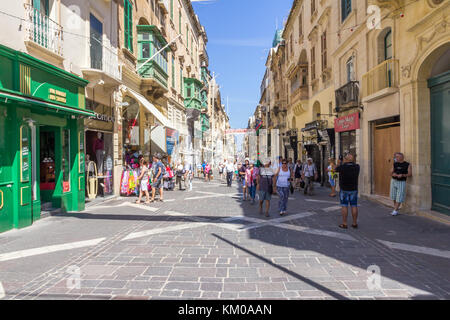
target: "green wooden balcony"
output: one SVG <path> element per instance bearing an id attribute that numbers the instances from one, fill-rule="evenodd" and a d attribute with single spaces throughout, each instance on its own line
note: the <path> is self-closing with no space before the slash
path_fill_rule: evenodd
<path id="1" fill-rule="evenodd" d="M 200 111 L 202 110 L 202 108 L 201 91 L 204 87 L 203 83 L 197 79 L 193 78 L 184 78 L 184 104 L 186 108 L 194 108 Z"/>

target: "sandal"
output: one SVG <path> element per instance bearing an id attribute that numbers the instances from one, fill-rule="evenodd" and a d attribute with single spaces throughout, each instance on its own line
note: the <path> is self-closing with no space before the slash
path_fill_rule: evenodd
<path id="1" fill-rule="evenodd" d="M 340 224 L 339 227 L 343 229 L 347 229 L 348 228 L 347 225 L 343 224 Z"/>
<path id="2" fill-rule="evenodd" d="M 141 201 L 136 200 L 135 203 L 137 204 L 141 204 L 143 202 Z"/>
<path id="3" fill-rule="evenodd" d="M 164 200 L 163 199 L 159 199 L 160 202 L 164 202 Z"/>
<path id="4" fill-rule="evenodd" d="M 352 226 L 354 229 L 358 228 L 358 225 L 356 224 L 352 224 Z"/>

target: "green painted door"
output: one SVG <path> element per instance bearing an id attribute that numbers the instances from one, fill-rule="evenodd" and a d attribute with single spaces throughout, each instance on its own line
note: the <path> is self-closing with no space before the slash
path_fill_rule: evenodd
<path id="1" fill-rule="evenodd" d="M 23 122 L 19 128 L 19 151 L 18 196 L 18 227 L 21 228 L 32 224 L 32 150 L 31 146 L 32 142 L 32 130 L 28 123 Z"/>
<path id="2" fill-rule="evenodd" d="M 428 81 L 430 89 L 431 103 L 431 167 L 432 175 L 431 179 L 432 191 L 432 209 L 450 215 L 450 126 L 450 71 L 433 78 Z"/>
<path id="3" fill-rule="evenodd" d="M 11 156 L 13 152 L 11 140 L 11 126 L 12 120 L 7 111 L 7 107 L 0 105 L 0 180 L 0 232 L 12 229 L 14 227 L 13 184 L 14 186 L 12 175 L 13 160 Z"/>

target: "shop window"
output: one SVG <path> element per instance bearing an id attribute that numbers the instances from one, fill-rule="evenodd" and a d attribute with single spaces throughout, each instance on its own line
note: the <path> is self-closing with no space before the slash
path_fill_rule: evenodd
<path id="1" fill-rule="evenodd" d="M 70 130 L 68 129 L 63 129 L 62 134 L 62 162 L 63 184 L 63 192 L 69 192 L 70 190 L 70 136 Z"/>
<path id="2" fill-rule="evenodd" d="M 132 12 L 132 5 L 130 1 L 131 0 L 124 0 L 124 46 L 132 52 L 133 52 L 133 31 Z"/>
<path id="3" fill-rule="evenodd" d="M 29 160 L 30 152 L 30 140 L 31 136 L 29 127 L 25 125 L 20 127 L 20 172 L 21 182 L 28 182 L 30 178 L 30 158 Z"/>

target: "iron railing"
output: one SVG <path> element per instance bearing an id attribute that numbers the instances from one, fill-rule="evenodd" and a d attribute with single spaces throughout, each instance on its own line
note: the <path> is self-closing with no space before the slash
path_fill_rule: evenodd
<path id="1" fill-rule="evenodd" d="M 353 105 L 357 105 L 359 100 L 359 82 L 357 81 L 351 81 L 346 84 L 340 88 L 335 91 L 336 105 L 336 107 L 339 107 Z"/>
<path id="2" fill-rule="evenodd" d="M 27 39 L 47 49 L 60 56 L 64 55 L 63 54 L 62 46 L 63 36 L 63 29 L 61 25 L 51 19 L 46 15 L 35 8 L 31 5 L 27 4 L 25 7 L 26 11 L 26 17 L 28 18 L 29 26 L 26 31 L 27 35 L 26 34 Z"/>

